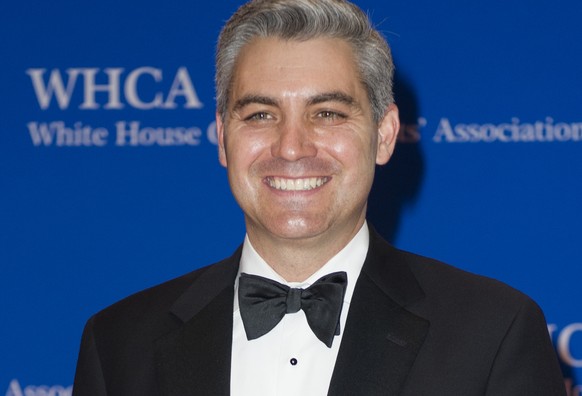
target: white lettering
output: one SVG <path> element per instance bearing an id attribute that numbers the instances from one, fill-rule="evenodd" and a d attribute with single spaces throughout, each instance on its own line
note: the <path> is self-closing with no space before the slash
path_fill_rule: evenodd
<path id="1" fill-rule="evenodd" d="M 441 142 L 444 137 L 447 142 L 453 142 L 457 140 L 454 134 L 450 123 L 447 118 L 442 118 L 439 123 L 436 134 L 433 137 L 433 141 L 437 142 Z"/>
<path id="2" fill-rule="evenodd" d="M 560 123 L 555 125 L 554 130 L 554 137 L 559 141 L 567 141 L 571 140 L 572 136 L 572 129 L 569 124 L 562 123 Z"/>
<path id="3" fill-rule="evenodd" d="M 5 396 L 72 396 L 72 386 L 64 387 L 59 385 L 51 386 L 34 386 L 30 385 L 22 389 L 20 384 L 17 379 L 13 379 L 10 383 L 7 391 Z"/>
<path id="4" fill-rule="evenodd" d="M 116 146 L 150 146 L 154 145 L 163 146 L 180 146 L 185 145 L 192 146 L 196 146 L 200 144 L 200 138 L 202 135 L 200 128 L 194 127 L 186 128 L 182 127 L 168 128 L 164 128 L 160 127 L 156 128 L 147 127 L 143 128 L 140 127 L 140 122 L 136 121 L 129 122 L 129 124 L 125 121 L 120 121 L 116 123 Z"/>
<path id="5" fill-rule="evenodd" d="M 122 68 L 106 68 L 104 71 L 108 78 L 108 82 L 105 84 L 96 84 L 96 75 L 100 70 L 97 68 L 85 68 L 80 70 L 84 77 L 84 100 L 79 109 L 97 109 L 101 106 L 96 102 L 95 92 L 108 92 L 108 98 L 107 102 L 103 107 L 107 109 L 119 109 L 123 108 L 123 104 L 120 101 L 120 76 L 124 69 Z"/>
<path id="6" fill-rule="evenodd" d="M 216 121 L 214 121 L 208 126 L 207 131 L 207 138 L 209 142 L 215 145 L 218 145 L 218 138 L 217 134 Z"/>
<path id="7" fill-rule="evenodd" d="M 550 116 L 543 121 L 537 121 L 533 123 L 521 123 L 519 119 L 514 117 L 510 123 L 492 124 L 493 123 L 477 124 L 465 124 L 461 123 L 453 125 L 448 118 L 442 118 L 433 137 L 433 141 L 439 143 L 443 141 L 447 142 L 458 143 L 471 142 L 476 143 L 480 142 L 487 143 L 499 142 L 503 143 L 534 142 L 575 142 L 582 141 L 582 123 L 560 123 L 554 124 L 554 120 Z"/>
<path id="8" fill-rule="evenodd" d="M 37 100 L 38 103 L 41 109 L 45 110 L 49 107 L 53 97 L 56 97 L 57 102 L 59 109 L 64 109 L 68 108 L 70 101 L 79 73 L 79 69 L 68 69 L 66 70 L 68 77 L 67 83 L 65 88 L 62 77 L 58 69 L 54 69 L 51 71 L 48 83 L 44 84 L 44 75 L 47 69 L 35 69 L 31 68 L 26 70 L 26 74 L 30 76 Z"/>
<path id="9" fill-rule="evenodd" d="M 582 323 L 572 323 L 564 328 L 560 333 L 557 340 L 557 348 L 558 354 L 563 362 L 567 364 L 572 367 L 578 368 L 582 368 L 582 358 L 577 359 L 572 355 L 571 346 L 571 340 L 573 335 L 578 332 L 582 332 Z"/>
<path id="10" fill-rule="evenodd" d="M 108 131 L 104 128 L 93 128 L 88 125 L 84 125 L 80 122 L 75 122 L 73 128 L 67 127 L 63 121 L 55 121 L 50 123 L 45 123 L 31 122 L 27 124 L 32 141 L 35 146 L 49 146 L 53 145 L 61 147 L 66 146 L 96 146 L 101 147 L 107 145 Z"/>
<path id="11" fill-rule="evenodd" d="M 36 146 L 43 145 L 48 146 L 52 145 L 54 134 L 54 130 L 45 123 L 30 122 L 27 125 L 32 140 L 35 147 Z"/>
<path id="12" fill-rule="evenodd" d="M 179 101 L 184 109 L 199 109 L 203 107 L 203 103 L 199 99 L 188 71 L 186 67 L 179 67 L 175 75 L 167 95 L 160 89 L 155 89 L 148 95 L 139 90 L 141 77 L 147 75 L 153 78 L 154 83 L 159 84 L 163 83 L 163 70 L 152 67 L 140 67 L 130 72 L 123 81 L 124 68 L 70 68 L 66 70 L 67 77 L 66 84 L 60 69 L 51 69 L 47 82 L 45 79 L 46 69 L 40 68 L 27 69 L 25 73 L 29 75 L 39 105 L 42 110 L 48 109 L 54 98 L 61 111 L 69 108 L 79 77 L 83 78 L 82 89 L 82 101 L 77 107 L 82 110 L 111 109 L 121 109 L 125 107 L 124 99 L 130 107 L 142 110 L 161 109 L 176 109 Z M 101 95 L 106 95 L 106 100 L 99 100 Z M 123 98 L 121 91 L 123 87 Z"/>
<path id="13" fill-rule="evenodd" d="M 190 109 L 199 109 L 203 107 L 203 104 L 199 100 L 189 75 L 187 69 L 183 67 L 180 67 L 177 72 L 165 102 L 164 103 L 163 108 L 170 109 L 176 108 L 175 98 L 178 96 L 183 96 L 186 101 L 184 107 Z"/>
<path id="14" fill-rule="evenodd" d="M 160 107 L 162 104 L 163 96 L 160 92 L 156 93 L 153 100 L 149 102 L 145 102 L 141 100 L 137 92 L 137 81 L 141 75 L 146 74 L 152 76 L 155 82 L 162 82 L 162 70 L 151 67 L 142 67 L 137 69 L 136 69 L 129 74 L 125 82 L 124 88 L 124 92 L 126 99 L 131 106 L 138 109 L 147 110 Z"/>

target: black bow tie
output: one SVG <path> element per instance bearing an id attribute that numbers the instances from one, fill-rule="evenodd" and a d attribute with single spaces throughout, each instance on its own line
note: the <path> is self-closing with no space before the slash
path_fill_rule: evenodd
<path id="1" fill-rule="evenodd" d="M 247 337 L 250 340 L 261 337 L 275 327 L 282 319 L 286 313 L 295 313 L 302 309 L 306 316 L 307 322 L 318 339 L 331 348 L 334 336 L 340 334 L 340 326 L 339 322 L 347 281 L 347 276 L 345 272 L 335 272 L 322 277 L 306 289 L 292 288 L 269 279 L 263 277 L 241 273 L 238 292 L 240 312 Z"/>

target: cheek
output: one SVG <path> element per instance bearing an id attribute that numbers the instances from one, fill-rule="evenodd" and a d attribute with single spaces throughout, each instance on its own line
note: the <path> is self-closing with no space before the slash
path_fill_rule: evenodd
<path id="1" fill-rule="evenodd" d="M 260 163 L 262 159 L 269 158 L 270 146 L 263 137 L 251 134 L 233 134 L 227 142 L 227 157 L 228 165 L 227 169 L 229 181 L 233 192 L 238 200 L 249 201 L 258 194 L 262 180 L 257 173 L 257 168 L 256 164 Z"/>
<path id="2" fill-rule="evenodd" d="M 264 154 L 270 147 L 265 137 L 255 134 L 250 134 L 238 133 L 234 132 L 226 142 L 226 155 L 229 165 L 237 168 L 239 172 L 248 167 Z"/>
<path id="3" fill-rule="evenodd" d="M 370 139 L 363 138 L 361 134 L 355 133 L 346 134 L 342 136 L 336 136 L 330 138 L 327 145 L 328 151 L 333 157 L 345 165 L 348 169 L 354 167 L 368 166 L 369 163 L 375 163 L 376 143 Z"/>

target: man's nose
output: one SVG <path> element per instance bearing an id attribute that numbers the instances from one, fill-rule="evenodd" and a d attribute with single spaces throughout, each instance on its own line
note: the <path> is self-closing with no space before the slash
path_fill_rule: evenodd
<path id="1" fill-rule="evenodd" d="M 272 153 L 273 157 L 278 157 L 290 161 L 295 161 L 305 157 L 314 157 L 318 152 L 313 140 L 313 135 L 308 126 L 303 122 L 288 120 L 279 127 L 277 139 L 274 142 L 272 146 Z"/>

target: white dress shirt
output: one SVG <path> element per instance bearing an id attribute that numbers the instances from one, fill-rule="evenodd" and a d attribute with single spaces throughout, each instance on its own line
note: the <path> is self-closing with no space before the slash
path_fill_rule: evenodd
<path id="1" fill-rule="evenodd" d="M 246 237 L 244 242 L 239 271 L 272 279 L 290 287 L 307 288 L 321 277 L 327 274 L 344 270 L 347 274 L 347 286 L 340 319 L 340 335 L 334 337 L 332 347 L 329 348 L 315 336 L 308 324 L 303 310 L 293 314 L 286 314 L 278 325 L 267 334 L 255 340 L 247 340 L 239 309 L 238 298 L 238 275 L 235 284 L 231 378 L 231 396 L 322 396 L 327 394 L 344 329 L 355 284 L 364 262 L 368 250 L 369 234 L 367 223 L 360 230 L 347 246 L 304 282 L 287 282 L 279 275 L 260 257 Z"/>

